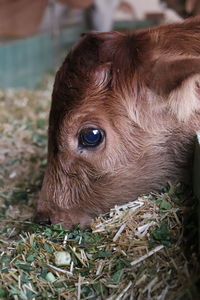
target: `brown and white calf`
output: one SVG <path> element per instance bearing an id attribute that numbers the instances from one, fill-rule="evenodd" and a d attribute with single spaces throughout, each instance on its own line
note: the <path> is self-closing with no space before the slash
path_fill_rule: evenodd
<path id="1" fill-rule="evenodd" d="M 115 32 L 86 34 L 68 55 L 56 76 L 53 92 L 49 123 L 48 162 L 40 198 L 37 204 L 37 220 L 42 223 L 62 223 L 66 228 L 70 228 L 75 224 L 86 225 L 98 214 L 108 211 L 113 205 L 127 202 L 135 199 L 141 194 L 156 190 L 168 182 L 178 182 L 183 181 L 189 183 L 191 176 L 193 149 L 195 133 L 200 127 L 200 16 L 182 23 L 161 26 L 145 30 L 141 30 L 128 34 Z"/>

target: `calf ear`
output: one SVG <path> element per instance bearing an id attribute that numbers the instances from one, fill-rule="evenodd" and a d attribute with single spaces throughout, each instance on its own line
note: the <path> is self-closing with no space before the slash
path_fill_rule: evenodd
<path id="1" fill-rule="evenodd" d="M 187 120 L 194 112 L 200 110 L 200 59 L 194 58 L 187 58 L 183 59 L 179 59 L 168 61 L 157 61 L 154 65 L 151 71 L 151 74 L 148 80 L 150 88 L 154 88 L 152 89 L 163 98 L 164 97 L 171 112 L 177 116 L 178 120 L 183 121 Z"/>

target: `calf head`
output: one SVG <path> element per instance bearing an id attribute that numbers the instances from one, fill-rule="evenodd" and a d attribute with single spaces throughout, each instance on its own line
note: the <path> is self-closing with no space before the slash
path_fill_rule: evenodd
<path id="1" fill-rule="evenodd" d="M 138 195 L 158 189 L 169 181 L 188 181 L 187 175 L 191 166 L 192 153 L 195 131 L 199 128 L 200 94 L 200 19 L 196 18 L 181 24 L 173 24 L 135 32 L 128 35 L 116 32 L 104 33 L 90 33 L 84 36 L 68 55 L 56 76 L 53 92 L 49 123 L 48 161 L 40 198 L 37 204 L 37 220 L 42 222 L 50 220 L 51 223 L 62 223 L 65 227 L 69 228 L 78 223 L 84 227 L 98 214 L 108 211 L 113 205 L 134 200 Z"/>

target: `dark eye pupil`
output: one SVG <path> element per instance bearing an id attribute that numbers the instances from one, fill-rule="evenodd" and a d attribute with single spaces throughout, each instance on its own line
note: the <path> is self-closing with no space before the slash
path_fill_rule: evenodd
<path id="1" fill-rule="evenodd" d="M 85 128 L 83 129 L 82 129 L 79 135 L 79 146 L 84 147 L 96 147 L 102 142 L 104 135 L 102 130 L 101 129 L 93 128 Z"/>
<path id="2" fill-rule="evenodd" d="M 94 144 L 95 142 L 96 144 L 97 140 L 98 142 L 101 136 L 100 132 L 97 130 L 88 130 L 83 136 L 84 140 L 88 143 Z"/>

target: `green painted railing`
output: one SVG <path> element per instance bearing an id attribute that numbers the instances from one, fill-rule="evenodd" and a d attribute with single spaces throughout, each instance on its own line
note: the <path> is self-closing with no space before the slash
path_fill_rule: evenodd
<path id="1" fill-rule="evenodd" d="M 42 34 L 28 38 L 11 41 L 0 44 L 0 87 L 19 87 L 34 88 L 41 80 L 45 74 L 55 69 L 57 64 L 58 64 L 64 55 L 74 42 L 79 38 L 81 33 L 86 30 L 84 26 L 79 25 L 77 26 L 69 27 L 62 30 L 56 35 L 49 33 Z"/>
<path id="2" fill-rule="evenodd" d="M 15 87 L 35 88 L 44 76 L 47 73 L 53 70 L 58 66 L 65 55 L 74 42 L 76 42 L 79 38 L 81 33 L 87 31 L 85 24 L 76 24 L 63 29 L 57 34 L 47 33 L 34 36 L 29 38 L 10 41 L 0 43 L 0 88 Z M 147 27 L 154 25 L 155 21 L 147 21 L 115 22 L 114 30 L 130 30 L 138 28 Z"/>

